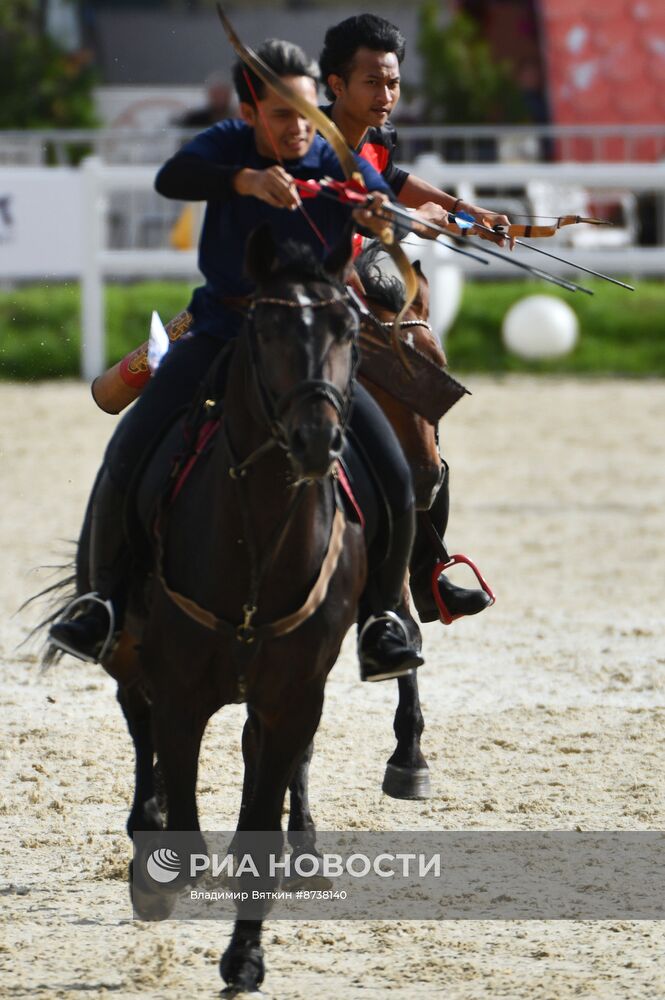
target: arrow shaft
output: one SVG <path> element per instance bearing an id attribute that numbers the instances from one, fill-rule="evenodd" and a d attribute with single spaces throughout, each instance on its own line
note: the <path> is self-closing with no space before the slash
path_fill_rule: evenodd
<path id="1" fill-rule="evenodd" d="M 514 241 L 516 245 L 527 248 L 550 258 L 566 264 L 576 269 L 580 270 L 629 290 L 634 291 L 635 287 L 597 271 L 579 264 L 555 254 L 542 248 L 515 238 Z M 496 234 L 502 230 L 495 230 L 480 223 L 471 216 L 466 217 L 460 216 L 465 221 L 473 221 L 475 228 L 485 233 Z M 562 224 L 575 224 L 565 222 Z M 561 217 L 564 219 L 570 218 L 568 217 Z M 592 221 L 596 224 L 596 219 Z"/>
<path id="2" fill-rule="evenodd" d="M 542 279 L 571 291 L 581 291 L 589 295 L 594 295 L 593 291 L 573 282 L 556 277 L 540 269 L 524 263 L 495 250 L 492 250 L 485 246 L 479 247 L 474 244 L 481 253 L 507 262 L 511 265 Z M 466 238 L 458 236 L 432 222 L 407 211 L 391 203 L 390 210 L 400 217 L 403 217 L 410 221 L 415 221 L 432 230 L 457 242 L 465 242 Z M 494 235 L 498 235 L 488 228 L 478 224 L 478 228 Z M 436 242 L 442 242 L 438 238 Z M 450 216 L 452 222 L 454 217 Z"/>
<path id="3" fill-rule="evenodd" d="M 634 286 L 587 267 L 554 254 L 541 248 L 525 242 L 516 238 L 515 243 L 520 246 L 524 247 L 558 261 L 568 264 L 578 270 L 585 272 L 631 291 L 635 291 Z"/>

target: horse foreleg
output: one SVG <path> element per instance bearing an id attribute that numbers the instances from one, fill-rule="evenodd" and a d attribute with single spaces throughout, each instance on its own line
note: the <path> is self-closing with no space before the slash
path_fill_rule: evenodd
<path id="1" fill-rule="evenodd" d="M 308 787 L 309 766 L 313 755 L 313 740 L 309 745 L 297 764 L 292 778 L 289 784 L 290 800 L 288 831 L 288 839 L 294 851 L 298 853 L 316 853 L 316 828 L 309 808 Z"/>
<path id="2" fill-rule="evenodd" d="M 238 831 L 274 831 L 281 836 L 281 814 L 286 790 L 300 761 L 306 753 L 319 723 L 323 702 L 322 689 L 308 702 L 292 700 L 288 714 L 267 718 L 257 711 L 259 743 L 251 797 L 244 808 Z M 263 950 L 261 944 L 262 920 L 237 920 L 231 940 L 220 961 L 220 975 L 232 990 L 249 992 L 257 990 L 264 978 Z"/>
<path id="3" fill-rule="evenodd" d="M 297 858 L 302 855 L 310 855 L 321 858 L 316 842 L 316 829 L 309 805 L 308 790 L 309 767 L 312 759 L 314 746 L 312 741 L 297 765 L 289 786 L 290 800 L 288 831 L 288 839 L 292 848 L 291 863 L 292 873 L 288 881 L 289 889 L 305 883 L 309 889 L 329 889 L 333 886 L 331 880 L 322 875 L 301 876 L 293 873 Z"/>
<path id="4" fill-rule="evenodd" d="M 399 698 L 394 720 L 394 731 L 397 741 L 397 746 L 386 767 L 382 788 L 383 792 L 392 797 L 404 799 L 427 799 L 431 793 L 429 769 L 421 748 L 421 736 L 424 729 L 424 722 L 419 699 L 418 684 L 416 671 L 398 678 Z"/>
<path id="5" fill-rule="evenodd" d="M 249 707 L 242 734 L 242 748 L 244 767 L 244 774 L 238 828 L 242 825 L 244 816 L 252 797 L 255 781 L 259 741 L 259 722 L 255 712 Z"/>
<path id="6" fill-rule="evenodd" d="M 203 711 L 200 699 L 189 692 L 170 692 L 168 701 L 153 704 L 154 732 L 160 770 L 163 780 L 167 804 L 167 829 L 174 831 L 196 831 L 200 830 L 196 800 L 196 785 L 201 741 L 209 715 Z"/>
<path id="7" fill-rule="evenodd" d="M 167 805 L 167 829 L 171 831 L 196 831 L 200 830 L 196 805 L 196 783 L 200 745 L 208 716 L 203 713 L 201 700 L 192 696 L 191 691 L 169 692 L 169 698 L 153 702 L 152 708 L 154 741 L 159 760 L 160 775 L 164 785 Z M 144 874 L 144 859 L 135 865 L 133 861 L 129 871 L 132 899 L 135 911 L 142 919 L 159 920 L 169 918 L 176 901 L 176 894 L 166 886 L 160 886 Z M 153 770 L 150 766 L 150 780 L 154 782 Z M 205 844 L 201 838 L 200 850 L 205 850 Z M 197 850 L 192 840 L 190 850 Z"/>
<path id="8" fill-rule="evenodd" d="M 131 839 L 135 831 L 162 830 L 164 823 L 155 793 L 153 762 L 154 754 L 150 705 L 137 685 L 126 687 L 119 683 L 117 691 L 117 699 L 123 711 L 135 749 L 135 783 L 133 803 L 127 822 L 127 833 Z"/>

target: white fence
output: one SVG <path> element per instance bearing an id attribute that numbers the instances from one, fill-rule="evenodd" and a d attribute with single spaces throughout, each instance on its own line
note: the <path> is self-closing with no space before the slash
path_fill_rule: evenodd
<path id="1" fill-rule="evenodd" d="M 170 276 L 198 280 L 195 251 L 157 250 L 108 250 L 106 243 L 106 211 L 110 192 L 152 190 L 155 171 L 153 166 L 124 166 L 104 164 L 95 157 L 85 160 L 82 169 L 83 214 L 82 321 L 82 376 L 90 380 L 105 368 L 104 281 L 110 277 Z M 535 181 L 544 180 L 558 190 L 582 189 L 592 191 L 654 192 L 662 205 L 665 194 L 665 164 L 451 164 L 429 155 L 406 167 L 447 190 L 463 192 L 465 197 L 480 188 L 524 190 Z M 566 248 L 566 253 L 581 264 L 612 274 L 665 275 L 665 246 L 645 247 L 627 245 Z M 491 266 L 486 268 L 437 246 L 424 242 L 422 258 L 427 257 L 436 302 L 437 269 L 454 264 L 464 270 L 483 277 L 519 275 L 509 264 L 493 260 Z M 521 258 L 557 274 L 571 273 L 568 267 L 520 249 Z M 561 214 L 569 214 L 566 204 L 561 204 Z M 147 318 L 152 304 L 146 303 Z"/>
<path id="2" fill-rule="evenodd" d="M 435 153 L 446 159 L 473 163 L 490 158 L 499 162 L 536 162 L 555 155 L 559 161 L 591 160 L 598 163 L 607 160 L 627 162 L 654 161 L 665 157 L 665 125 L 476 125 L 452 126 L 425 124 L 402 125 L 397 121 L 402 158 L 411 160 L 423 153 Z M 46 165 L 52 162 L 64 166 L 79 158 L 84 150 L 111 163 L 160 164 L 197 131 L 164 126 L 81 129 L 0 130 L 0 165 Z"/>
<path id="3" fill-rule="evenodd" d="M 200 279 L 196 251 L 160 250 L 108 250 L 105 245 L 107 228 L 106 222 L 108 194 L 112 191 L 152 190 L 156 171 L 152 166 L 111 166 L 94 157 L 89 157 L 82 165 L 85 230 L 81 298 L 82 341 L 81 372 L 84 379 L 91 380 L 106 368 L 105 348 L 104 281 L 107 277 L 131 278 L 152 276 Z M 152 305 L 146 302 L 146 318 Z"/>
<path id="4" fill-rule="evenodd" d="M 656 196 L 658 246 L 638 246 L 634 244 L 636 229 L 635 219 L 623 219 L 617 230 L 603 227 L 582 227 L 562 229 L 555 240 L 540 241 L 543 248 L 570 257 L 581 265 L 612 274 L 628 274 L 647 277 L 665 275 L 665 163 L 616 164 L 565 163 L 465 164 L 445 163 L 435 156 L 428 154 L 403 167 L 436 186 L 491 208 L 511 211 L 511 202 L 516 203 L 516 211 L 547 215 L 590 214 L 584 209 L 594 197 L 617 203 L 633 200 L 636 195 L 648 193 Z M 489 268 L 461 259 L 460 266 L 475 276 L 492 277 L 517 273 L 509 264 L 494 260 Z M 541 265 L 555 275 L 572 274 L 573 268 L 520 249 L 520 255 L 526 262 Z M 550 193 L 544 210 L 529 194 L 536 186 Z M 495 193 L 489 199 L 482 192 L 489 189 L 494 192 L 522 190 L 523 198 Z"/>

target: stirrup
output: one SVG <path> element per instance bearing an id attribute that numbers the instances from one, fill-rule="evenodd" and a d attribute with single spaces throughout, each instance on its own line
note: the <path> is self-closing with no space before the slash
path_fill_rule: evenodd
<path id="1" fill-rule="evenodd" d="M 361 680 L 374 682 L 398 678 L 414 673 L 415 669 L 424 662 L 419 653 L 412 649 L 410 639 L 404 623 L 394 611 L 389 611 L 375 616 L 370 616 L 364 624 L 359 634 L 357 646 L 357 653 L 360 664 Z M 366 630 L 377 623 L 399 623 L 406 651 L 412 654 L 407 658 L 408 662 L 392 666 L 376 664 L 371 666 L 365 662 L 362 645 Z"/>
<path id="2" fill-rule="evenodd" d="M 84 662 L 101 663 L 104 658 L 109 651 L 113 642 L 115 633 L 115 612 L 112 602 L 108 599 L 103 599 L 95 591 L 76 597 L 66 606 L 58 617 L 52 622 L 52 626 L 63 624 L 67 624 L 73 620 L 72 613 L 78 605 L 85 603 L 97 603 L 106 609 L 109 620 L 109 625 L 106 637 L 103 642 L 99 653 L 94 657 L 80 652 L 65 642 L 55 639 L 49 635 L 49 640 L 52 646 L 65 652 Z"/>
<path id="3" fill-rule="evenodd" d="M 402 632 L 405 642 L 409 644 L 410 640 L 407 632 L 405 624 L 396 612 L 389 610 L 377 615 L 370 615 L 365 622 L 358 636 L 357 645 L 358 654 L 361 652 L 363 638 L 367 630 L 373 625 L 379 622 L 385 621 L 389 621 L 398 625 Z"/>
<path id="4" fill-rule="evenodd" d="M 437 562 L 432 572 L 431 581 L 433 596 L 437 606 L 441 623 L 449 625 L 461 617 L 466 617 L 463 613 L 454 615 L 448 609 L 443 599 L 438 586 L 438 581 L 441 574 L 456 564 L 463 564 L 468 565 L 475 575 L 480 586 L 490 599 L 487 607 L 491 607 L 496 601 L 494 593 L 476 565 L 467 557 L 461 554 L 456 554 L 443 561 Z"/>

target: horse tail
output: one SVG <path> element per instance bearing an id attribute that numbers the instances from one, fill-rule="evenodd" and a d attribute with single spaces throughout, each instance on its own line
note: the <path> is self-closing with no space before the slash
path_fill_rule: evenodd
<path id="1" fill-rule="evenodd" d="M 38 603 L 44 605 L 46 616 L 33 627 L 16 648 L 20 649 L 35 639 L 58 618 L 78 593 L 76 568 L 74 560 L 59 565 L 39 567 L 41 569 L 48 569 L 60 574 L 59 578 L 42 590 L 26 599 L 17 610 L 16 614 L 21 614 L 28 608 Z M 59 661 L 62 652 L 46 642 L 41 657 L 41 666 L 45 668 Z"/>

